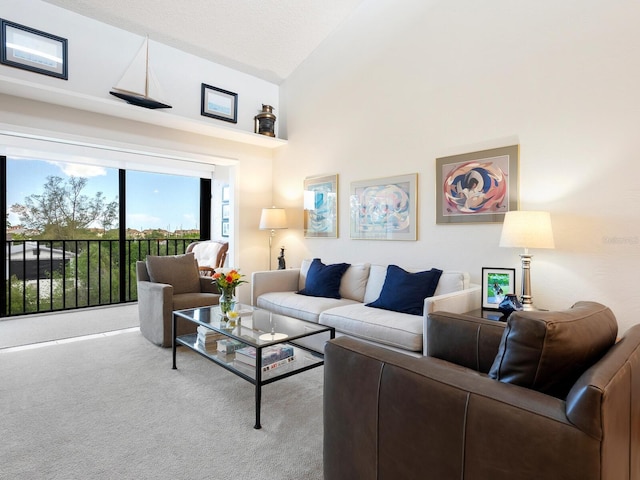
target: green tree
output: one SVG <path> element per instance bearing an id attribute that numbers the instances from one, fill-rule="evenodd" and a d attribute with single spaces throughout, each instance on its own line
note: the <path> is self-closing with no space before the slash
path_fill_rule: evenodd
<path id="1" fill-rule="evenodd" d="M 78 239 L 87 237 L 87 229 L 93 224 L 101 225 L 103 229 L 112 228 L 117 223 L 118 201 L 107 202 L 102 192 L 97 192 L 93 198 L 82 194 L 82 190 L 87 186 L 88 179 L 81 177 L 70 177 L 66 181 L 62 178 L 57 176 L 49 176 L 44 186 L 44 191 L 41 195 L 34 194 L 25 198 L 24 204 L 15 204 L 11 206 L 11 211 L 19 215 L 21 223 L 28 229 L 40 232 L 42 236 L 58 239 Z"/>

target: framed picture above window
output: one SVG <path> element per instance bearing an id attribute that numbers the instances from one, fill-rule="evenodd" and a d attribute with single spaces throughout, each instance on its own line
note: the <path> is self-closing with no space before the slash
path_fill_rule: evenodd
<path id="1" fill-rule="evenodd" d="M 332 175 L 312 177 L 304 179 L 304 234 L 305 238 L 338 238 L 338 174 Z"/>
<path id="2" fill-rule="evenodd" d="M 436 224 L 487 223 L 502 223 L 506 211 L 518 210 L 518 171 L 519 145 L 505 147 L 440 158 L 436 158 Z"/>
<path id="3" fill-rule="evenodd" d="M 66 80 L 68 79 L 67 48 L 67 39 L 2 19 L 0 19 L 1 35 L 1 46 L 0 63 L 22 69 Z"/>
<path id="4" fill-rule="evenodd" d="M 202 83 L 201 86 L 201 115 L 210 117 L 233 123 L 237 123 L 237 106 L 238 94 Z"/>
<path id="5" fill-rule="evenodd" d="M 489 310 L 497 310 L 505 295 L 515 293 L 515 268 L 494 268 L 482 267 L 482 308 Z"/>
<path id="6" fill-rule="evenodd" d="M 408 174 L 371 180 L 352 182 L 350 200 L 351 216 L 350 227 L 351 239 L 402 240 L 417 240 L 417 174 Z"/>

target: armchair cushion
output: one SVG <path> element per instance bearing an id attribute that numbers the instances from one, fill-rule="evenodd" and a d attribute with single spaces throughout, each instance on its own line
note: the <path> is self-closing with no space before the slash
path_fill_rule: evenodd
<path id="1" fill-rule="evenodd" d="M 499 350 L 489 373 L 490 377 L 506 383 L 512 383 L 564 399 L 581 374 L 600 359 L 616 341 L 617 331 L 617 322 L 610 309 L 596 302 L 578 302 L 571 309 L 556 312 L 538 311 L 515 312 L 511 314 L 501 340 Z"/>
<path id="2" fill-rule="evenodd" d="M 173 294 L 192 293 L 200 292 L 200 284 L 198 268 L 193 252 L 188 254 L 172 256 L 147 256 L 146 262 L 147 268 L 151 282 L 173 285 Z"/>
<path id="3" fill-rule="evenodd" d="M 328 265 L 323 264 L 319 258 L 315 258 L 311 264 L 307 273 L 305 287 L 297 293 L 302 295 L 340 299 L 340 286 L 342 277 L 351 264 L 343 263 Z"/>
<path id="4" fill-rule="evenodd" d="M 436 269 L 414 273 L 408 272 L 396 265 L 389 265 L 382 290 L 378 299 L 373 302 L 367 304 L 367 306 L 416 315 L 423 315 L 424 303 L 424 299 L 433 295 L 438 285 L 442 270 Z"/>

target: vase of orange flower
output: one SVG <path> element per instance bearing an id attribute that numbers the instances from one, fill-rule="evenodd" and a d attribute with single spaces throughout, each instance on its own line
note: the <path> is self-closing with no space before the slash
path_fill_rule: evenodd
<path id="1" fill-rule="evenodd" d="M 241 284 L 248 283 L 242 279 L 244 275 L 240 274 L 238 270 L 234 269 L 217 269 L 214 273 L 213 277 L 214 281 L 213 283 L 216 284 L 221 294 L 219 301 L 221 312 L 226 322 L 229 318 L 228 313 L 234 310 L 237 301 L 235 297 L 235 288 Z"/>

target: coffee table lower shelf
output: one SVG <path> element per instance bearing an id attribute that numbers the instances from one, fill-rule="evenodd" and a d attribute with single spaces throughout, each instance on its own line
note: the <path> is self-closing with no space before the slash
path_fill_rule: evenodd
<path id="1" fill-rule="evenodd" d="M 252 366 L 235 359 L 235 353 L 227 354 L 218 351 L 214 348 L 207 349 L 199 343 L 197 334 L 190 334 L 178 336 L 174 334 L 173 339 L 172 353 L 173 361 L 172 369 L 177 369 L 176 360 L 176 353 L 178 344 L 186 347 L 247 381 L 255 386 L 255 429 L 261 429 L 261 399 L 262 387 L 272 383 L 306 371 L 324 365 L 324 355 L 318 352 L 297 344 L 293 340 L 277 342 L 277 344 L 289 345 L 293 347 L 295 360 L 272 370 L 264 372 L 261 365 Z M 335 331 L 332 327 L 326 330 L 331 338 L 335 338 Z M 174 314 L 173 323 L 173 331 L 176 332 L 176 323 L 178 316 Z M 265 347 L 259 345 L 260 349 Z"/>

